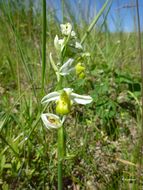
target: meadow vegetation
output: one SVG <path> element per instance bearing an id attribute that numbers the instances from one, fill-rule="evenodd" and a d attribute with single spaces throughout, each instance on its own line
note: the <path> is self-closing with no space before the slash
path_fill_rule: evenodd
<path id="1" fill-rule="evenodd" d="M 72 159 L 65 159 L 64 164 L 64 177 L 63 181 L 65 190 L 70 189 L 77 190 L 81 189 L 93 190 L 97 189 L 102 190 L 107 189 L 112 190 L 121 189 L 125 190 L 130 189 L 141 189 L 143 179 L 140 162 L 141 132 L 141 80 L 138 43 L 138 36 L 137 32 L 125 33 L 122 31 L 110 32 L 107 25 L 106 18 L 110 10 L 110 2 L 101 15 L 102 21 L 97 23 L 89 33 L 88 36 L 83 43 L 84 51 L 91 55 L 85 58 L 86 75 L 83 79 L 79 78 L 68 77 L 68 83 L 70 88 L 74 88 L 76 93 L 83 94 L 88 94 L 92 96 L 93 102 L 85 107 L 78 105 L 74 106 L 66 121 L 66 129 L 67 151 L 69 155 L 72 155 Z M 43 95 L 55 90 L 56 77 L 49 61 L 49 55 L 51 51 L 55 60 L 56 58 L 53 42 L 56 35 L 60 35 L 60 23 L 55 10 L 47 6 L 46 48 L 46 67 L 44 79 L 44 93 L 42 89 L 42 5 L 38 1 L 38 6 L 34 8 L 33 1 L 28 0 L 29 4 L 16 0 L 6 4 L 6 1 L 0 1 L 0 106 L 0 189 L 5 190 L 14 189 L 57 190 L 57 130 L 48 130 L 44 127 L 40 117 L 44 110 L 51 112 L 55 109 L 53 104 L 43 108 L 41 101 Z M 91 23 L 81 14 L 79 20 L 73 14 L 69 8 L 70 4 L 63 0 L 63 16 L 64 23 L 70 22 L 80 42 Z"/>

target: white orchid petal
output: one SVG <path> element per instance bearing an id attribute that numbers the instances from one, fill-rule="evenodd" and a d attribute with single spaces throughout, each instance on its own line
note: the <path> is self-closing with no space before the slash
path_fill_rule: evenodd
<path id="1" fill-rule="evenodd" d="M 80 95 L 75 93 L 71 93 L 71 98 L 73 102 L 84 105 L 91 103 L 93 100 L 91 96 L 85 95 Z"/>
<path id="2" fill-rule="evenodd" d="M 64 72 L 60 72 L 60 75 L 64 76 L 68 75 L 76 69 L 74 68 L 69 69 L 68 71 Z"/>
<path id="3" fill-rule="evenodd" d="M 54 39 L 54 45 L 56 49 L 57 50 L 62 52 L 62 51 L 64 47 L 64 39 L 59 39 L 57 34 Z"/>
<path id="4" fill-rule="evenodd" d="M 42 120 L 46 128 L 49 129 L 54 128 L 54 129 L 58 128 L 62 126 L 62 122 L 59 117 L 60 116 L 54 115 L 56 114 L 47 113 L 46 114 L 42 114 L 41 117 Z M 53 119 L 55 122 L 52 122 Z"/>
<path id="5" fill-rule="evenodd" d="M 68 59 L 68 61 L 63 64 L 59 71 L 61 75 L 65 76 L 66 75 L 70 74 L 70 72 L 74 70 L 74 68 L 72 64 L 73 64 L 74 60 L 75 59 L 70 59 L 72 58 Z"/>
<path id="6" fill-rule="evenodd" d="M 60 93 L 58 92 L 53 92 L 51 93 L 50 93 L 43 97 L 43 99 L 41 101 L 42 105 L 44 103 L 48 103 L 49 102 L 58 100 L 60 96 Z"/>

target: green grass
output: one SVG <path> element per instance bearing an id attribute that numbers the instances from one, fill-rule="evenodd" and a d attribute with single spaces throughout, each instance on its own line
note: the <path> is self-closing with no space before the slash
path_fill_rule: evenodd
<path id="1" fill-rule="evenodd" d="M 84 16 L 80 13 L 80 20 L 81 26 L 79 26 L 72 11 L 67 12 L 69 5 L 66 1 L 62 1 L 63 5 L 64 20 L 71 22 L 80 41 L 84 39 L 84 35 L 88 28 L 89 33 L 83 44 L 85 51 L 90 52 L 90 57 L 85 60 L 87 78 L 73 80 L 72 76 L 68 78 L 68 84 L 75 89 L 75 92 L 82 94 L 91 94 L 94 100 L 92 104 L 86 107 L 75 106 L 68 118 L 65 125 L 66 126 L 67 152 L 74 157 L 64 161 L 64 185 L 65 189 L 113 189 L 138 189 L 143 185 L 138 182 L 139 170 L 137 166 L 139 162 L 138 155 L 139 157 L 141 126 L 141 113 L 140 109 L 141 89 L 140 66 L 138 62 L 138 56 L 137 33 L 111 33 L 106 26 L 106 31 L 103 33 L 101 28 L 106 25 L 106 14 L 111 9 L 107 7 L 104 12 L 105 19 L 102 25 L 92 29 Z M 42 89 L 42 77 L 44 77 L 44 87 L 45 93 L 51 92 L 54 88 L 55 84 L 55 76 L 49 62 L 49 53 L 54 51 L 53 40 L 56 34 L 60 35 L 59 23 L 56 18 L 55 12 L 50 7 L 47 13 L 47 23 L 46 42 L 47 46 L 46 57 L 46 69 L 42 71 L 42 10 L 37 10 L 35 14 L 31 9 L 32 1 L 27 11 L 23 4 L 22 9 L 18 9 L 17 0 L 10 7 L 2 2 L 0 6 L 1 13 L 0 22 L 0 90 L 0 165 L 0 188 L 4 190 L 13 189 L 48 189 L 52 190 L 57 189 L 57 131 L 53 130 L 49 131 L 44 128 L 41 121 L 40 116 L 43 110 L 52 111 L 54 108 L 50 106 L 43 108 L 40 102 L 43 96 L 41 93 Z M 15 7 L 13 14 L 11 11 L 12 6 Z"/>

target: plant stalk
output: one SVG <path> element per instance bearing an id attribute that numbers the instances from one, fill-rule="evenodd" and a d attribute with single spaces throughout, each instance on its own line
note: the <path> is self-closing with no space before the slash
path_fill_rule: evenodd
<path id="1" fill-rule="evenodd" d="M 42 21 L 43 19 L 42 28 L 42 94 L 44 90 L 45 75 L 46 65 L 46 0 L 43 0 L 43 16 Z"/>
<path id="2" fill-rule="evenodd" d="M 62 169 L 63 165 L 63 161 L 65 154 L 66 150 L 65 143 L 65 141 L 64 126 L 63 126 L 59 128 L 58 131 L 58 190 L 62 190 L 63 188 L 63 167 Z"/>
<path id="3" fill-rule="evenodd" d="M 93 28 L 99 19 L 103 12 L 107 6 L 109 2 L 109 1 L 112 2 L 112 0 L 106 0 L 103 6 L 97 15 L 96 15 L 91 23 L 88 28 L 81 40 L 81 44 L 83 44 L 91 31 L 92 31 Z"/>

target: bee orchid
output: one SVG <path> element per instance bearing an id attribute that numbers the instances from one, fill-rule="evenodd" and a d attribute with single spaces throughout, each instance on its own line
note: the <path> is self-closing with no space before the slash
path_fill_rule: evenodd
<path id="1" fill-rule="evenodd" d="M 41 118 L 44 124 L 44 126 L 48 129 L 55 129 L 60 128 L 63 124 L 65 120 L 65 117 L 63 117 L 61 121 L 60 117 L 54 114 L 50 113 L 45 113 L 41 115 Z"/>
<path id="2" fill-rule="evenodd" d="M 56 103 L 59 99 L 60 100 L 62 93 L 65 92 L 65 93 L 68 97 L 70 99 L 71 103 L 74 103 L 84 105 L 91 103 L 92 101 L 93 100 L 91 96 L 87 95 L 80 95 L 73 92 L 73 89 L 69 88 L 64 88 L 63 90 L 52 92 L 43 97 L 43 99 L 41 101 L 42 105 L 44 103 L 48 103 L 52 101 L 56 101 Z"/>

